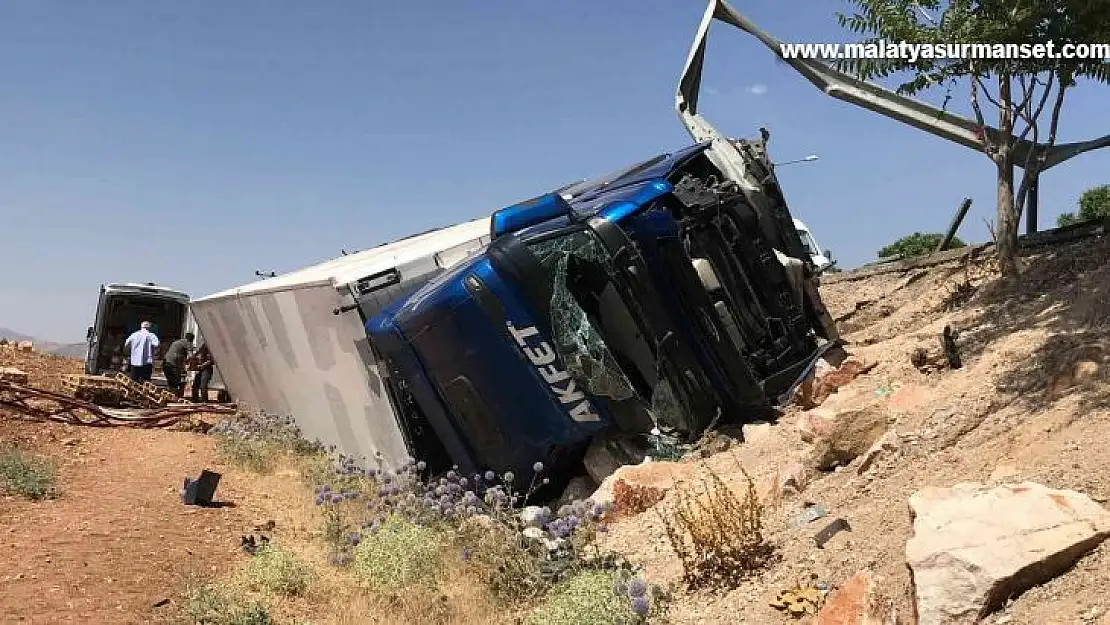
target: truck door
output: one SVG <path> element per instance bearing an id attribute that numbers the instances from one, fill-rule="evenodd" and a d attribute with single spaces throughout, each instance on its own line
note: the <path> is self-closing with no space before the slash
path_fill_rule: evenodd
<path id="1" fill-rule="evenodd" d="M 89 375 L 95 375 L 99 374 L 100 346 L 101 337 L 103 333 L 104 325 L 104 317 L 106 293 L 105 289 L 102 284 L 99 292 L 97 306 L 92 325 L 88 327 L 87 336 L 87 348 L 85 364 L 85 373 Z"/>

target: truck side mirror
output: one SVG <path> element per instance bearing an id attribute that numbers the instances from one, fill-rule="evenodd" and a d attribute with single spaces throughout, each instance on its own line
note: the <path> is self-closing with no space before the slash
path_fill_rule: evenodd
<path id="1" fill-rule="evenodd" d="M 92 336 L 93 336 L 94 330 L 93 326 L 89 326 L 87 330 L 87 333 L 86 340 L 91 340 Z"/>
<path id="2" fill-rule="evenodd" d="M 826 258 L 830 261 L 834 261 L 833 255 L 833 251 L 832 253 L 831 249 L 826 249 L 825 254 Z"/>

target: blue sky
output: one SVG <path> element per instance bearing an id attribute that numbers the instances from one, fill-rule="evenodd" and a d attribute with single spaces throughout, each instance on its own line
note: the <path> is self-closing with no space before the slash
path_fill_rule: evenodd
<path id="1" fill-rule="evenodd" d="M 3 4 L 0 26 L 0 326 L 57 341 L 81 340 L 94 311 L 98 284 L 113 281 L 154 281 L 201 296 L 253 280 L 255 270 L 284 272 L 424 229 L 470 219 L 579 178 L 592 177 L 689 142 L 673 110 L 674 87 L 705 5 L 701 0 L 407 2 L 250 0 L 179 3 L 122 0 L 91 3 L 42 1 Z M 966 240 L 985 241 L 994 201 L 993 167 L 986 157 L 822 95 L 748 35 L 718 25 L 710 41 L 702 109 L 718 128 L 733 136 L 755 136 L 760 125 L 772 130 L 771 154 L 779 162 L 818 153 L 820 161 L 783 167 L 779 171 L 791 208 L 847 268 L 873 259 L 879 247 L 908 232 L 943 230 L 962 196 L 975 201 L 961 235 Z M 850 41 L 833 17 L 848 4 L 821 0 L 735 0 L 734 5 L 783 41 Z M 1042 177 L 1042 226 L 1071 210 L 1083 189 L 1110 181 L 1110 151 L 1086 155 Z M 1084 86 L 1069 96 L 1060 141 L 1083 139 L 1110 132 L 1106 116 L 1110 87 Z"/>

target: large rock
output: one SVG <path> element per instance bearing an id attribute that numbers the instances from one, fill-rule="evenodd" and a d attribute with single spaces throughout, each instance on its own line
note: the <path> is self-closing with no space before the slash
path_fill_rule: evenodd
<path id="1" fill-rule="evenodd" d="M 846 465 L 859 456 L 867 452 L 888 429 L 889 420 L 886 408 L 881 401 L 872 401 L 862 405 L 834 410 L 825 408 L 815 410 L 801 416 L 798 421 L 796 427 L 803 441 L 814 443 L 810 457 L 810 462 L 816 469 L 827 470 L 839 465 Z"/>
<path id="2" fill-rule="evenodd" d="M 691 463 L 684 463 L 661 461 L 649 461 L 641 464 L 623 466 L 603 480 L 599 487 L 589 499 L 596 504 L 612 504 L 614 500 L 614 490 L 617 482 L 622 481 L 633 488 L 654 491 L 664 494 L 680 481 L 689 481 L 696 466 Z"/>
<path id="3" fill-rule="evenodd" d="M 832 593 L 818 615 L 815 625 L 900 625 L 892 600 L 880 592 L 881 579 L 865 571 L 855 575 L 841 587 Z"/>
<path id="4" fill-rule="evenodd" d="M 1061 574 L 1110 535 L 1110 513 L 1084 494 L 1066 490 L 1053 490 L 1032 482 L 990 488 L 981 484 L 959 484 L 951 488 L 927 488 L 912 495 L 909 501 L 915 534 L 906 546 L 907 561 L 912 573 L 919 625 L 943 625 L 971 623 L 1002 606 L 1011 597 Z"/>

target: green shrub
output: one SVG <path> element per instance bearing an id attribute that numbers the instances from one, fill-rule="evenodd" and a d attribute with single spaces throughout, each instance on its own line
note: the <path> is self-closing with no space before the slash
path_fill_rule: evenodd
<path id="1" fill-rule="evenodd" d="M 1079 206 L 1078 214 L 1074 213 L 1065 213 L 1058 216 L 1057 225 L 1061 227 L 1078 223 L 1110 217 L 1110 185 L 1102 185 L 1087 190 L 1080 197 L 1078 202 Z"/>
<path id="2" fill-rule="evenodd" d="M 291 551 L 270 544 L 255 553 L 242 573 L 243 580 L 253 590 L 263 590 L 285 596 L 298 596 L 303 595 L 316 576 L 315 571 L 296 554 Z"/>
<path id="3" fill-rule="evenodd" d="M 0 490 L 8 494 L 19 495 L 35 500 L 50 499 L 58 496 L 56 464 L 51 460 L 30 455 L 16 448 L 0 449 Z"/>
<path id="4" fill-rule="evenodd" d="M 193 625 L 276 625 L 275 619 L 270 615 L 267 607 L 258 601 L 248 601 L 225 594 L 209 586 L 197 586 L 187 589 L 186 591 L 179 621 Z"/>
<path id="5" fill-rule="evenodd" d="M 621 590 L 614 587 L 619 583 L 617 577 L 610 572 L 588 570 L 576 574 L 553 589 L 544 602 L 532 612 L 527 621 L 527 625 L 629 625 L 641 622 L 642 618 L 633 613 L 627 598 L 621 595 Z"/>
<path id="6" fill-rule="evenodd" d="M 916 232 L 899 239 L 893 243 L 879 250 L 878 257 L 882 259 L 892 258 L 897 259 L 905 259 L 933 253 L 945 236 L 940 233 L 924 233 Z M 954 236 L 946 249 L 953 249 L 965 247 L 966 243 Z"/>
<path id="7" fill-rule="evenodd" d="M 439 534 L 433 529 L 415 524 L 397 516 L 389 516 L 375 532 L 366 534 L 354 549 L 352 567 L 353 572 L 358 580 L 368 585 L 396 589 L 411 585 L 421 585 L 434 586 L 438 581 L 442 565 L 442 553 L 444 543 Z"/>

